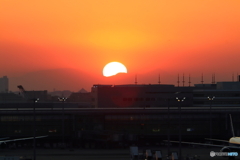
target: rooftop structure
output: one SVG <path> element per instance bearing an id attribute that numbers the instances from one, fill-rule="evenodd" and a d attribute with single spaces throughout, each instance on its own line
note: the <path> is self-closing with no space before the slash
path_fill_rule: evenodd
<path id="1" fill-rule="evenodd" d="M 218 82 L 215 84 L 195 84 L 194 87 L 177 87 L 173 85 L 156 84 L 142 85 L 138 84 L 118 85 L 93 85 L 92 89 L 93 103 L 94 108 L 146 108 L 163 107 L 175 107 L 180 105 L 183 106 L 193 107 L 208 106 L 220 106 L 225 107 L 232 106 L 236 106 L 240 105 L 240 82 L 239 81 L 235 82 Z M 180 98 L 184 101 L 179 101 Z M 210 96 L 211 102 L 209 99 Z"/>
<path id="2" fill-rule="evenodd" d="M 174 85 L 152 84 L 147 85 L 93 85 L 92 89 L 93 99 L 93 104 L 95 108 L 111 108 L 126 107 L 143 108 L 169 106 L 179 106 L 178 102 L 176 98 L 188 97 L 188 100 L 192 99 L 192 93 L 193 87 L 175 87 Z M 182 105 L 191 106 L 191 101 L 185 100 Z"/>

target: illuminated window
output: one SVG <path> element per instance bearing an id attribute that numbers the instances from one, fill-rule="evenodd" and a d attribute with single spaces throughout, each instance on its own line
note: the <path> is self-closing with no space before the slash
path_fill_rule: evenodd
<path id="1" fill-rule="evenodd" d="M 155 132 L 160 132 L 160 128 L 153 128 L 152 131 Z"/>
<path id="2" fill-rule="evenodd" d="M 14 133 L 21 133 L 21 130 L 15 130 Z"/>
<path id="3" fill-rule="evenodd" d="M 187 128 L 187 132 L 195 131 L 194 130 L 194 128 Z"/>
<path id="4" fill-rule="evenodd" d="M 55 129 L 49 129 L 48 132 L 51 133 L 56 133 L 58 131 Z"/>

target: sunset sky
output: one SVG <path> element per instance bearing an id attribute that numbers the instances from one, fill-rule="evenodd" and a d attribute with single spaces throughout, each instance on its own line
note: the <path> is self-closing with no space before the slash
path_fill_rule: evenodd
<path id="1" fill-rule="evenodd" d="M 0 77 L 7 75 L 10 79 L 10 90 L 16 90 L 16 84 L 22 84 L 31 89 L 67 89 L 75 91 L 85 87 L 88 91 L 93 83 L 112 83 L 102 76 L 102 69 L 108 62 L 115 61 L 123 63 L 128 69 L 128 79 L 124 81 L 115 79 L 113 83 L 134 83 L 135 74 L 139 75 L 139 83 L 156 83 L 159 73 L 164 83 L 175 83 L 177 74 L 189 74 L 199 80 L 192 83 L 200 83 L 200 78 L 202 73 L 211 80 L 211 74 L 215 73 L 218 81 L 225 80 L 231 81 L 232 74 L 240 73 L 240 0 L 234 0 L 114 0 L 0 0 Z M 40 77 L 50 79 L 37 85 L 29 74 L 57 69 L 73 69 L 80 72 L 73 72 L 77 76 L 84 73 L 88 75 L 85 79 L 89 78 L 94 79 L 87 82 L 70 84 L 66 77 L 61 77 L 62 84 L 67 83 L 63 87 L 55 85 L 49 86 L 45 84 L 54 80 L 48 77 Z M 24 82 L 23 79 L 28 79 L 29 83 Z M 205 82 L 210 83 L 210 80 Z"/>

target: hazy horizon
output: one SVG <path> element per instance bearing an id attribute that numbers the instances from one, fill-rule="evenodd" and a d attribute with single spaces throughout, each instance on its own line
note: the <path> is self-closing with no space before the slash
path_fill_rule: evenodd
<path id="1" fill-rule="evenodd" d="M 34 72 L 25 73 L 17 77 L 13 77 L 6 75 L 9 79 L 9 91 L 18 91 L 17 85 L 23 85 L 26 90 L 47 90 L 50 92 L 54 91 L 58 91 L 69 90 L 73 92 L 77 92 L 83 88 L 89 92 L 91 91 L 91 87 L 95 84 L 110 84 L 114 85 L 125 84 L 135 84 L 136 74 L 128 73 L 129 74 L 120 73 L 115 76 L 111 77 L 105 77 L 102 79 L 97 79 L 96 77 L 92 77 L 85 73 L 75 69 L 67 68 L 61 68 L 57 69 L 47 70 L 42 70 Z M 184 82 L 185 80 L 184 86 L 189 86 L 189 74 L 185 73 L 171 73 L 164 72 L 163 71 L 161 75 L 157 70 L 152 72 L 144 74 L 137 74 L 137 80 L 138 84 L 159 84 L 159 74 L 160 76 L 160 84 L 171 84 L 177 86 L 178 76 L 179 75 L 179 86 L 183 86 L 183 74 L 184 74 Z M 238 81 L 237 73 L 233 74 L 229 73 L 228 76 L 220 77 L 217 73 L 209 74 L 203 73 L 204 84 L 208 84 L 212 83 L 212 78 L 213 74 L 215 74 L 215 82 L 228 81 L 232 81 L 232 78 L 234 78 L 234 81 Z M 202 78 L 202 73 L 196 74 L 190 74 L 190 78 L 191 86 L 195 84 L 201 84 Z"/>
<path id="2" fill-rule="evenodd" d="M 0 29 L 0 77 L 7 75 L 10 79 L 10 90 L 17 90 L 16 85 L 23 84 L 26 89 L 33 90 L 46 89 L 51 90 L 55 88 L 61 90 L 68 89 L 74 91 L 84 88 L 89 91 L 92 84 L 113 84 L 134 83 L 137 74 L 139 83 L 158 83 L 158 75 L 161 74 L 161 83 L 176 84 L 178 73 L 180 76 L 182 82 L 182 74 L 185 74 L 185 85 L 188 85 L 188 75 L 191 74 L 192 84 L 201 82 L 201 74 L 204 73 L 204 83 L 211 83 L 211 75 L 216 73 L 216 81 L 232 81 L 232 73 L 236 76 L 239 71 L 240 47 L 240 9 L 239 11 L 240 1 L 236 0 L 229 1 L 223 0 L 198 0 L 166 1 L 124 0 L 120 1 L 104 0 L 73 1 L 57 0 L 48 1 L 43 0 L 39 1 L 0 1 L 1 22 Z M 111 61 L 118 61 L 125 65 L 128 70 L 128 74 L 122 74 L 108 78 L 102 76 L 102 68 Z"/>

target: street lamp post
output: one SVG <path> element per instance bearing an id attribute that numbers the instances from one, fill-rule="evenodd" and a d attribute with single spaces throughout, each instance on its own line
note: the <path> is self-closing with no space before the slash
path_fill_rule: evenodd
<path id="1" fill-rule="evenodd" d="M 214 100 L 215 96 L 209 96 L 207 97 L 210 102 L 210 138 L 212 138 L 212 101 Z"/>
<path id="2" fill-rule="evenodd" d="M 59 97 L 58 99 L 61 103 L 62 101 L 62 144 L 64 149 L 65 147 L 65 138 L 64 140 L 65 136 L 65 130 L 64 121 L 65 117 L 63 116 L 65 116 L 64 111 L 64 102 L 68 99 L 65 97 Z"/>
<path id="3" fill-rule="evenodd" d="M 181 147 L 182 139 L 181 141 L 182 136 L 181 131 L 181 107 L 180 103 L 184 101 L 184 100 L 187 98 L 183 97 L 182 98 L 176 97 L 176 99 L 179 103 L 178 107 L 179 113 L 179 160 L 181 160 L 182 155 L 181 151 Z"/>
<path id="4" fill-rule="evenodd" d="M 168 156 L 170 152 L 170 114 L 169 111 L 170 113 L 169 108 L 170 110 L 169 104 L 169 100 L 171 99 L 167 98 L 167 102 L 168 112 Z"/>
<path id="5" fill-rule="evenodd" d="M 33 160 L 36 160 L 36 115 L 35 110 L 36 106 L 35 108 L 35 102 L 36 104 L 39 100 L 39 98 L 35 98 L 33 99 L 32 99 L 34 104 L 33 107 L 33 119 L 34 117 L 33 122 Z"/>

